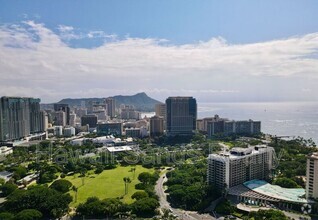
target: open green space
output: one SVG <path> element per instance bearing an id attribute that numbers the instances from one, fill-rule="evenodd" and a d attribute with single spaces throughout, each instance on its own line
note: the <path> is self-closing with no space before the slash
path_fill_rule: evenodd
<path id="1" fill-rule="evenodd" d="M 75 202 L 75 192 L 71 190 L 70 193 L 73 198 L 73 202 L 69 205 L 75 207 L 80 203 L 85 202 L 87 198 L 95 196 L 101 199 L 122 197 L 123 202 L 130 204 L 134 201 L 131 197 L 136 191 L 141 191 L 135 189 L 135 185 L 139 183 L 138 176 L 140 173 L 145 172 L 153 173 L 155 169 L 149 169 L 145 168 L 140 165 L 134 166 L 118 166 L 117 168 L 110 170 L 104 170 L 101 174 L 96 174 L 92 171 L 89 171 L 84 178 L 78 176 L 81 174 L 77 174 L 70 176 L 64 178 L 68 180 L 76 187 L 78 187 L 77 200 Z M 128 177 L 132 180 L 128 187 L 128 192 L 125 196 L 125 185 L 123 179 L 124 177 Z M 135 173 L 131 172 L 131 168 L 136 168 Z"/>

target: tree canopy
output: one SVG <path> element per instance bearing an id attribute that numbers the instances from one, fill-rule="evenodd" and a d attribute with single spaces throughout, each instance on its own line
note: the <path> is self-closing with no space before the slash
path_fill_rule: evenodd
<path id="1" fill-rule="evenodd" d="M 72 200 L 72 197 L 68 194 L 63 194 L 57 191 L 46 186 L 33 186 L 26 190 L 17 190 L 8 196 L 4 204 L 5 210 L 12 212 L 19 212 L 25 209 L 35 209 L 39 211 L 45 215 L 49 217 L 57 218 L 60 217 L 68 211 L 69 204 Z"/>

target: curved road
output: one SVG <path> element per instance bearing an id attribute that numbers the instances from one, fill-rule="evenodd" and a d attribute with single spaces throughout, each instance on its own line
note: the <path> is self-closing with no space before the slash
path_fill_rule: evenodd
<path id="1" fill-rule="evenodd" d="M 167 196 L 165 192 L 164 191 L 163 185 L 167 180 L 166 174 L 164 173 L 163 173 L 158 180 L 155 187 L 156 192 L 159 197 L 160 209 L 162 213 L 163 208 L 164 209 L 166 209 L 171 210 L 174 215 L 178 216 L 178 219 L 189 220 L 215 220 L 215 218 L 207 214 L 198 214 L 197 212 L 187 211 L 179 209 L 172 208 L 167 200 Z"/>

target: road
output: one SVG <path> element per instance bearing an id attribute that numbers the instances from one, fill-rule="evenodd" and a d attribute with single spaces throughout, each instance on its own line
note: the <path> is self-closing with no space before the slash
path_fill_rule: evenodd
<path id="1" fill-rule="evenodd" d="M 178 216 L 178 219 L 189 220 L 215 220 L 215 218 L 207 214 L 200 214 L 196 212 L 191 211 L 187 211 L 179 209 L 172 208 L 167 200 L 167 196 L 165 192 L 164 191 L 163 185 L 167 180 L 166 174 L 164 173 L 163 173 L 158 180 L 155 187 L 156 192 L 159 197 L 160 208 L 161 210 L 166 209 L 171 210 L 174 215 Z"/>

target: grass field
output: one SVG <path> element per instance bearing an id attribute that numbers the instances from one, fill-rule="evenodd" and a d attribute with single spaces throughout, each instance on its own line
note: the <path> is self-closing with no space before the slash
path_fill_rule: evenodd
<path id="1" fill-rule="evenodd" d="M 135 174 L 135 178 L 133 178 L 133 172 L 130 171 L 133 166 L 118 166 L 117 168 L 110 170 L 104 170 L 101 174 L 96 174 L 95 175 L 93 171 L 89 171 L 84 178 L 84 185 L 82 185 L 83 181 L 79 174 L 76 174 L 72 176 L 68 176 L 64 179 L 71 181 L 74 186 L 78 187 L 77 203 L 75 200 L 75 191 L 70 191 L 71 196 L 73 197 L 73 201 L 70 205 L 75 208 L 79 203 L 85 202 L 87 198 L 93 196 L 97 197 L 101 199 L 110 198 L 114 198 L 123 196 L 123 202 L 127 203 L 131 203 L 135 200 L 131 199 L 132 194 L 136 192 L 135 185 L 140 182 L 138 180 L 138 175 L 143 172 L 148 172 L 152 173 L 155 171 L 152 169 L 148 169 L 141 166 L 137 164 Z M 123 179 L 124 177 L 128 177 L 132 180 L 128 188 L 128 194 L 124 196 L 124 189 L 125 187 Z"/>

